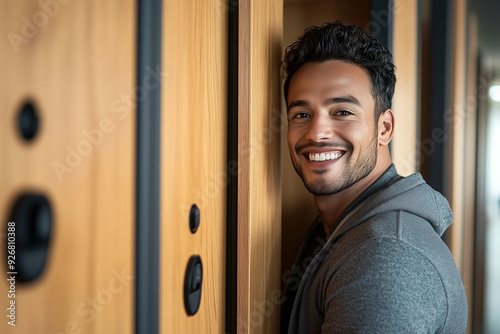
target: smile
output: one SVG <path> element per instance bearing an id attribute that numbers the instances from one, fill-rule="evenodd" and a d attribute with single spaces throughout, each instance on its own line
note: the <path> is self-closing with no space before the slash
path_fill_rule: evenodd
<path id="1" fill-rule="evenodd" d="M 340 158 L 343 154 L 344 153 L 336 152 L 327 152 L 325 153 L 309 153 L 308 155 L 308 159 L 311 161 L 325 161 L 332 160 Z"/>

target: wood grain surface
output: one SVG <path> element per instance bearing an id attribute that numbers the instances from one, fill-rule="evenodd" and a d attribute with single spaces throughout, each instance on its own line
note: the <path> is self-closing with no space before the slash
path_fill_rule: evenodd
<path id="1" fill-rule="evenodd" d="M 25 1 L 3 1 L 0 12 L 0 74 L 0 201 L 2 264 L 4 255 L 6 225 L 13 201 L 19 194 L 29 192 L 43 193 L 49 200 L 53 211 L 53 232 L 51 236 L 49 259 L 42 277 L 29 285 L 16 284 L 16 328 L 7 324 L 4 306 L 8 303 L 6 279 L 0 280 L 0 302 L 2 309 L 1 333 L 91 333 L 129 333 L 133 332 L 134 250 L 134 230 L 135 102 L 135 3 L 131 1 Z M 25 100 L 32 100 L 40 114 L 40 130 L 33 141 L 27 143 L 20 137 L 17 125 L 18 112 Z"/>
<path id="2" fill-rule="evenodd" d="M 226 202 L 227 182 L 226 159 L 227 135 L 227 33 L 228 17 L 225 2 L 215 1 L 167 1 L 163 1 L 163 26 L 162 65 L 165 77 L 162 88 L 161 186 L 160 191 L 161 200 L 160 289 L 160 333 L 223 333 L 225 324 L 225 292 Z M 183 293 L 185 270 L 191 255 L 199 255 L 202 261 L 203 273 L 201 304 L 195 316 L 188 316 L 184 308 Z M 196 204 L 200 210 L 200 225 L 196 233 L 192 234 L 189 228 L 189 211 L 192 204 Z"/>
<path id="3" fill-rule="evenodd" d="M 240 171 L 238 175 L 238 304 L 238 333 L 277 333 L 279 329 L 281 242 L 281 197 L 280 140 L 281 123 L 280 110 L 280 62 L 282 54 L 283 2 L 279 1 L 259 1 L 241 0 L 239 4 L 239 126 L 239 154 Z"/>

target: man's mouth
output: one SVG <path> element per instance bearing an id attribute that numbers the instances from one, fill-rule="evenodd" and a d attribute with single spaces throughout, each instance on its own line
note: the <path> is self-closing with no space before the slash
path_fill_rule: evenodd
<path id="1" fill-rule="evenodd" d="M 303 154 L 311 161 L 323 161 L 334 160 L 339 158 L 343 156 L 344 152 L 337 151 L 333 151 L 331 152 L 313 153 Z"/>

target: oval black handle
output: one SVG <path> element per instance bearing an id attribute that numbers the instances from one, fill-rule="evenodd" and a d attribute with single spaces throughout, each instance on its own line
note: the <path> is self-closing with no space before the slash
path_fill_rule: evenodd
<path id="1" fill-rule="evenodd" d="M 187 314 L 191 316 L 197 313 L 200 305 L 201 297 L 202 284 L 203 272 L 201 258 L 196 255 L 190 257 L 186 270 L 184 284 L 184 302 Z"/>
<path id="2" fill-rule="evenodd" d="M 15 227 L 15 241 L 12 242 L 15 244 L 15 270 L 9 269 L 10 272 L 15 271 L 20 282 L 29 282 L 34 280 L 41 275 L 47 261 L 50 239 L 53 227 L 51 206 L 48 200 L 45 196 L 38 194 L 21 194 L 14 203 L 11 213 L 9 222 L 12 222 Z"/>

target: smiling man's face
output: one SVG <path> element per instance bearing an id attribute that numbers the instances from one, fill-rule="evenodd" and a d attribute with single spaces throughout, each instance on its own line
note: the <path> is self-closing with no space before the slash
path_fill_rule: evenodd
<path id="1" fill-rule="evenodd" d="M 309 191 L 315 195 L 329 195 L 337 193 L 352 186 L 372 172 L 376 165 L 378 152 L 378 140 L 374 109 L 376 105 L 372 94 L 370 77 L 364 69 L 357 65 L 336 60 L 317 63 L 311 62 L 301 66 L 291 79 L 288 94 L 288 144 L 292 162 L 295 169 Z"/>

